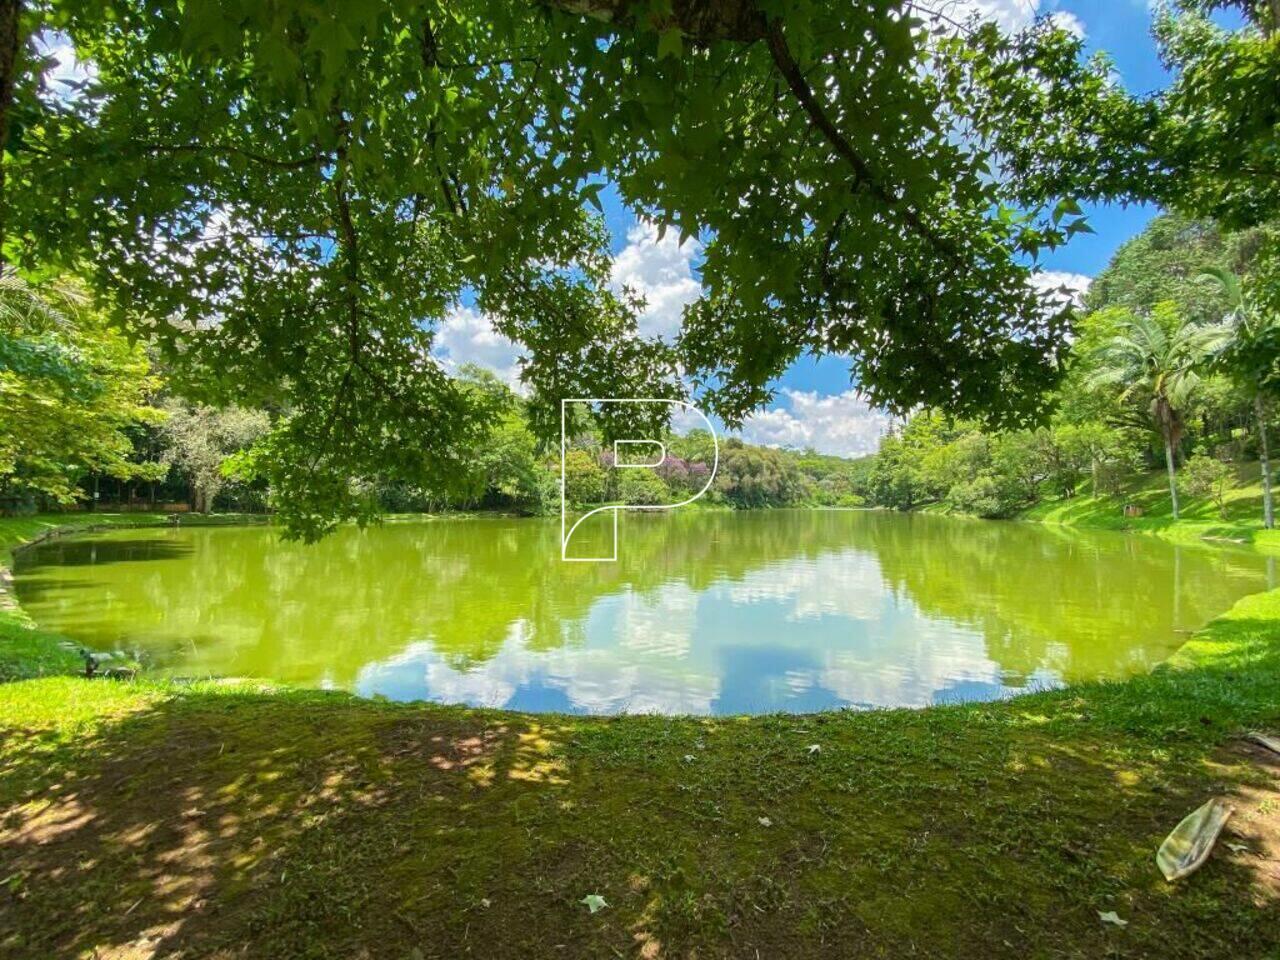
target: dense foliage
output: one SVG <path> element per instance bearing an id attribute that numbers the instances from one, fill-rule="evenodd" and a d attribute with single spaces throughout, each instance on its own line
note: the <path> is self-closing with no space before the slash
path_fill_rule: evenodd
<path id="1" fill-rule="evenodd" d="M 38 290 L 8 270 L 0 275 L 0 507 L 13 507 L 35 496 L 60 505 L 75 500 L 78 480 L 91 471 L 121 480 L 153 479 L 164 472 L 162 465 L 135 459 L 130 430 L 157 422 L 163 415 L 148 403 L 154 386 L 145 352 L 106 324 L 101 316 L 87 306 L 82 290 L 65 282 Z"/>
<path id="2" fill-rule="evenodd" d="M 1085 298 L 1092 311 L 1079 323 L 1065 379 L 1054 395 L 1056 412 L 1048 425 L 1031 431 L 990 431 L 980 424 L 929 410 L 916 415 L 896 434 L 885 439 L 867 474 L 865 496 L 872 503 L 903 509 L 935 504 L 984 517 L 1009 517 L 1046 496 L 1071 498 L 1087 485 L 1094 494 L 1121 496 L 1139 471 L 1161 466 L 1167 470 L 1174 517 L 1180 489 L 1222 504 L 1228 463 L 1260 457 L 1266 497 L 1264 524 L 1272 525 L 1268 441 L 1280 379 L 1280 341 L 1275 312 L 1263 304 L 1275 286 L 1275 227 L 1226 234 L 1216 225 L 1165 215 L 1119 251 Z M 1177 461 L 1194 453 L 1182 483 L 1177 480 Z"/>
<path id="3" fill-rule="evenodd" d="M 269 487 L 287 532 L 314 539 L 343 518 L 369 519 L 394 494 L 427 490 L 433 502 L 544 501 L 547 486 L 536 472 L 507 468 L 554 438 L 562 396 L 679 396 L 692 389 L 732 426 L 770 397 L 778 375 L 803 353 L 839 352 L 869 399 L 899 413 L 928 407 L 1006 430 L 1039 424 L 1056 401 L 1062 426 L 1097 422 L 1162 432 L 1170 470 L 1190 417 L 1234 408 L 1205 399 L 1249 384 L 1256 323 L 1235 323 L 1237 349 L 1221 348 L 1211 376 L 1200 370 L 1201 327 L 1223 320 L 1225 294 L 1195 284 L 1204 262 L 1238 272 L 1259 253 L 1244 233 L 1230 258 L 1218 257 L 1219 229 L 1201 225 L 1199 261 L 1160 288 L 1134 270 L 1112 290 L 1102 282 L 1072 343 L 1068 297 L 1030 283 L 1039 255 L 1087 229 L 1078 200 L 1151 200 L 1240 229 L 1271 222 L 1280 211 L 1275 141 L 1280 65 L 1275 3 L 1237 3 L 1239 19 L 1214 18 L 1216 0 L 1182 0 L 1156 11 L 1154 33 L 1173 82 L 1157 95 L 1133 97 L 1115 82 L 1105 58 L 1084 59 L 1082 41 L 1049 17 L 1016 34 L 913 2 L 760 4 L 749 0 L 554 0 L 518 6 L 491 1 L 315 4 L 309 0 L 8 0 L 0 8 L 0 258 L 35 276 L 58 270 L 84 276 L 106 318 L 155 349 L 189 410 L 268 410 L 272 429 L 233 463 L 239 483 Z M 701 292 L 672 343 L 639 334 L 639 300 L 612 287 L 600 196 L 606 186 L 636 213 L 702 243 Z M 460 303 L 472 304 L 523 348 L 521 421 L 505 398 L 448 372 L 432 351 L 436 329 Z M 725 476 L 741 479 L 743 503 L 790 501 L 790 474 L 763 452 L 728 457 Z M 981 511 L 1006 501 L 995 464 L 1024 459 L 1001 440 L 956 496 Z M 73 82 L 50 77 L 49 43 L 69 42 L 87 69 Z M 1280 294 L 1255 273 L 1242 316 L 1272 315 Z M 187 451 L 185 475 L 212 490 L 209 451 Z M 643 428 L 614 412 L 593 426 L 603 440 Z M 1126 255 L 1144 263 L 1171 249 L 1155 237 Z M 1269 419 L 1270 386 L 1252 398 L 1258 429 Z M 629 477 L 636 498 L 658 496 L 650 481 Z M 1182 335 L 1160 302 L 1175 302 Z"/>
<path id="4" fill-rule="evenodd" d="M 500 332 L 523 345 L 536 435 L 550 438 L 560 396 L 676 396 L 690 381 L 731 424 L 768 399 L 776 376 L 805 351 L 849 355 L 856 380 L 875 402 L 904 410 L 924 402 L 1012 423 L 1034 416 L 1058 373 L 1067 321 L 1066 298 L 1027 282 L 1039 253 L 1085 228 L 1070 195 L 1019 203 L 992 170 L 988 139 L 971 122 L 974 88 L 959 74 L 929 65 L 990 55 L 979 42 L 952 45 L 946 16 L 915 4 L 587 0 L 349 3 L 146 0 L 33 0 L 0 5 L 17 16 L 14 49 L 0 49 L 0 132 L 7 126 L 1 253 L 28 268 L 56 264 L 84 272 L 118 323 L 159 342 L 194 400 L 287 410 L 259 463 L 287 498 L 286 525 L 314 537 L 339 518 L 368 515 L 364 489 L 384 482 L 443 486 L 463 473 L 459 452 L 474 442 L 492 413 L 450 377 L 429 351 L 439 322 L 464 298 L 492 317 Z M 591 210 L 607 181 L 637 213 L 704 243 L 701 297 L 687 309 L 676 345 L 638 336 L 636 303 L 608 287 L 606 234 Z M 41 40 L 58 31 L 94 69 L 73 89 L 45 83 Z M 1036 45 L 1067 42 L 1048 20 L 1035 27 Z"/>
<path id="5" fill-rule="evenodd" d="M 10 458 L 0 463 L 0 509 L 20 511 L 98 501 L 107 507 L 158 507 L 181 502 L 196 511 L 278 509 L 291 492 L 272 483 L 274 427 L 283 417 L 262 410 L 191 403 L 173 395 L 162 369 L 151 368 L 144 353 L 79 312 L 76 323 L 58 314 L 63 339 L 0 335 L 0 348 L 9 366 L 0 377 L 0 390 L 11 404 L 0 418 L 0 448 Z M 458 454 L 459 472 L 441 485 L 377 482 L 355 486 L 353 493 L 370 513 L 478 509 L 552 515 L 560 511 L 560 466 L 554 447 L 538 441 L 531 404 L 486 370 L 472 366 L 461 369 L 456 381 L 462 391 L 481 396 L 492 416 Z M 656 469 L 618 469 L 600 430 L 590 425 L 567 449 L 564 466 L 567 502 L 572 508 L 604 504 L 669 505 L 695 497 L 705 489 L 717 456 L 711 434 L 702 429 L 683 435 L 661 434 L 668 454 Z M 856 505 L 860 462 L 833 456 L 752 446 L 732 437 L 720 440 L 718 475 L 702 502 L 744 508 L 808 505 Z M 11 321 L 16 315 L 14 289 L 49 312 L 49 305 L 15 280 L 5 301 Z M 28 318 L 27 330 L 41 328 Z"/>
<path id="6" fill-rule="evenodd" d="M 1280 156 L 1274 148 L 1280 117 L 1280 7 L 1270 0 L 1172 0 L 1153 6 L 1153 33 L 1161 60 L 1172 75 L 1169 85 L 1151 94 L 1132 95 L 1116 82 L 1113 61 L 1104 53 L 1083 59 L 1083 40 L 1058 33 L 1004 38 L 993 26 L 952 43 L 957 55 L 938 62 L 974 91 L 970 117 L 1000 158 L 1008 189 L 1026 204 L 1064 195 L 1095 200 L 1153 201 L 1190 215 L 1211 218 L 1238 230 L 1267 222 L 1280 214 Z"/>

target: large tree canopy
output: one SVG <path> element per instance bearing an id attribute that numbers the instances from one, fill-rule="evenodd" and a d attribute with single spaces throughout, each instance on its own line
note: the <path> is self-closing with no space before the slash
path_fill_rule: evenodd
<path id="1" fill-rule="evenodd" d="M 987 90 L 948 62 L 997 61 L 985 31 L 958 30 L 900 0 L 783 3 L 711 0 L 562 0 L 538 4 L 277 0 L 43 0 L 23 12 L 6 156 L 4 255 L 25 265 L 59 263 L 87 272 L 122 322 L 166 345 L 199 394 L 287 411 L 272 481 L 292 492 L 294 528 L 308 534 L 360 509 L 348 481 L 389 473 L 443 481 L 486 412 L 430 356 L 433 330 L 452 307 L 469 298 L 528 351 L 524 375 L 544 410 L 537 422 L 549 433 L 561 396 L 676 396 L 682 371 L 730 423 L 769 398 L 768 383 L 805 351 L 849 354 L 856 380 L 874 402 L 902 410 L 923 403 L 1014 422 L 1036 415 L 1044 387 L 1056 377 L 1066 322 L 1065 299 L 1037 296 L 1027 278 L 1036 254 L 1082 228 L 1074 202 L 1044 195 L 1015 209 L 997 167 Z M 606 180 L 640 213 L 705 244 L 704 295 L 689 308 L 675 346 L 638 337 L 635 303 L 609 292 L 607 236 L 589 210 Z M 46 29 L 69 36 L 94 73 L 78 90 L 44 87 L 36 35 Z M 1078 52 L 1077 43 L 1044 22 L 1032 29 L 1035 47 Z M 1015 114 L 1035 86 L 998 104 Z"/>
<path id="2" fill-rule="evenodd" d="M 966 43 L 979 49 L 972 56 L 949 56 L 943 62 L 953 81 L 972 88 L 973 121 L 1004 158 L 1007 187 L 1024 203 L 1035 204 L 1065 194 L 1096 200 L 1152 201 L 1193 216 L 1210 217 L 1231 228 L 1252 227 L 1280 216 L 1280 8 L 1279 0 L 1168 0 L 1154 6 L 1153 32 L 1161 59 L 1172 76 L 1168 87 L 1150 95 L 1132 95 L 1115 79 L 1112 62 L 1104 54 L 1083 61 L 1079 45 L 1062 35 L 1025 35 L 1011 40 L 990 29 L 971 36 Z"/>

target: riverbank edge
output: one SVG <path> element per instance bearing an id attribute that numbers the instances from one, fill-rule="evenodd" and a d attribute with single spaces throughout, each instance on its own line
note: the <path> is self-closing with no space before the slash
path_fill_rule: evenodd
<path id="1" fill-rule="evenodd" d="M 1214 546 L 1232 545 L 1251 548 L 1266 555 L 1280 555 L 1280 529 L 1265 530 L 1260 524 L 1254 525 L 1222 522 L 1150 520 L 1118 518 L 1114 521 L 1078 520 L 1061 520 L 1034 516 L 1024 513 L 1012 518 L 1016 522 L 1039 524 L 1043 526 L 1085 530 L 1096 530 L 1156 537 L 1176 544 Z"/>

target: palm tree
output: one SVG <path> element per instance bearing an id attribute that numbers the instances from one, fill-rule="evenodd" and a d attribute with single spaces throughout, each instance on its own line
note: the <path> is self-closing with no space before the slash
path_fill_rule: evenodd
<path id="1" fill-rule="evenodd" d="M 1158 315 L 1142 314 L 1129 317 L 1099 350 L 1097 370 L 1089 377 L 1090 385 L 1096 387 L 1121 387 L 1120 401 L 1142 401 L 1150 418 L 1163 439 L 1173 518 L 1178 519 L 1179 509 L 1175 469 L 1175 452 L 1185 428 L 1183 412 L 1201 380 L 1195 370 L 1204 360 L 1215 335 L 1215 330 L 1196 325 L 1185 317 L 1170 311 Z"/>
<path id="2" fill-rule="evenodd" d="M 32 285 L 11 267 L 0 267 L 0 334 L 13 336 L 20 332 L 28 334 L 66 329 L 76 315 L 88 305 L 88 296 L 75 282 L 60 278 L 40 286 Z"/>
<path id="3" fill-rule="evenodd" d="M 1210 268 L 1202 275 L 1215 281 L 1223 292 L 1228 308 L 1212 357 L 1214 366 L 1225 371 L 1241 387 L 1250 394 L 1259 435 L 1265 529 L 1274 529 L 1273 493 L 1266 424 L 1271 400 L 1280 392 L 1277 365 L 1280 361 L 1280 318 L 1246 295 L 1239 277 L 1227 269 Z"/>

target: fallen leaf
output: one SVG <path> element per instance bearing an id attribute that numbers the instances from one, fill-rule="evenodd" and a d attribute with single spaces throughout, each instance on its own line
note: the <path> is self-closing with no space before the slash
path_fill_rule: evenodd
<path id="1" fill-rule="evenodd" d="M 597 894 L 589 894 L 583 898 L 579 902 L 587 906 L 591 915 L 596 912 L 609 906 L 603 897 Z"/>
<path id="2" fill-rule="evenodd" d="M 1113 911 L 1098 911 L 1099 918 L 1104 923 L 1114 925 L 1122 928 L 1128 925 L 1128 921 L 1122 919 Z"/>

